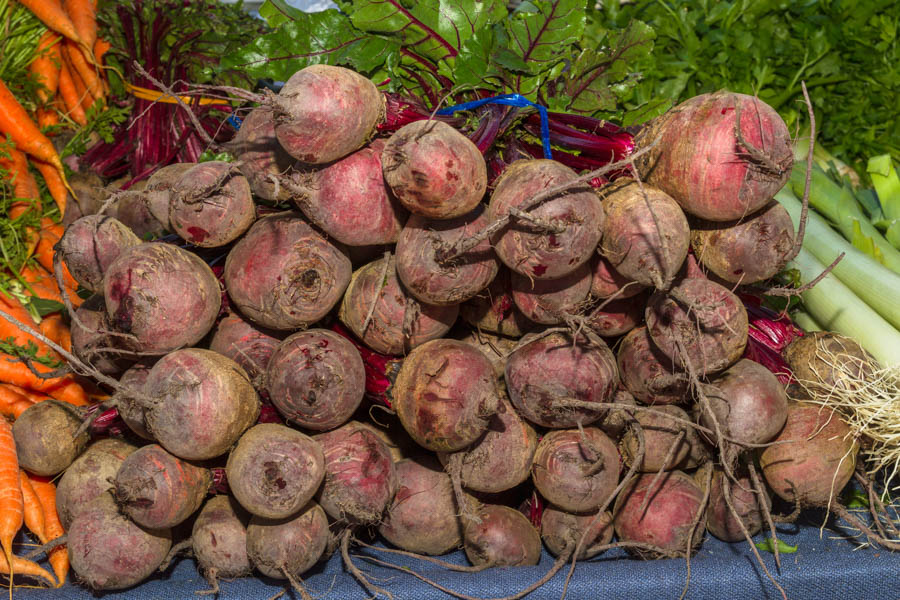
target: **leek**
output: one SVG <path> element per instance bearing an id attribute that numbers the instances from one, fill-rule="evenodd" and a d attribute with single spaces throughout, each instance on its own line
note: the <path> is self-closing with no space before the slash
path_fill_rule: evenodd
<path id="1" fill-rule="evenodd" d="M 845 253 L 844 257 L 834 268 L 832 273 L 861 299 L 896 328 L 900 329 L 900 275 L 889 269 L 871 257 L 852 246 L 831 227 L 814 210 L 808 212 L 806 232 L 802 246 L 820 262 L 825 265 L 831 264 L 841 252 Z M 801 202 L 787 187 L 778 192 L 775 197 L 789 213 L 796 227 L 799 223 L 802 206 Z"/>
<path id="2" fill-rule="evenodd" d="M 822 328 L 809 313 L 803 310 L 797 309 L 790 313 L 791 320 L 798 326 L 807 332 L 822 331 Z"/>
<path id="3" fill-rule="evenodd" d="M 867 169 L 877 193 L 879 203 L 883 218 L 874 222 L 875 226 L 884 232 L 885 238 L 897 248 L 900 248 L 900 179 L 892 163 L 890 155 L 883 155 L 870 158 Z"/>
<path id="4" fill-rule="evenodd" d="M 854 339 L 884 367 L 900 365 L 900 332 L 860 299 L 833 274 L 829 273 L 813 287 L 802 292 L 801 297 L 805 309 L 824 329 L 842 334 Z M 825 268 L 808 250 L 802 249 L 796 257 L 787 267 L 799 271 L 801 284 L 807 284 L 822 273 Z"/>
<path id="5" fill-rule="evenodd" d="M 811 178 L 810 203 L 820 214 L 832 222 L 837 229 L 856 247 L 874 257 L 892 271 L 900 274 L 900 252 L 886 240 L 864 214 L 860 205 L 849 186 L 841 185 L 835 182 L 818 166 L 814 164 Z M 806 165 L 802 163 L 795 163 L 791 178 L 791 187 L 798 197 L 802 195 L 805 183 Z"/>

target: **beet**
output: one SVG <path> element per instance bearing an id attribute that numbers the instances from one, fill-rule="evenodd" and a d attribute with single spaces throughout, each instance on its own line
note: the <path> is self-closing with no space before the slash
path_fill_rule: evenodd
<path id="1" fill-rule="evenodd" d="M 614 355 L 601 340 L 588 340 L 581 336 L 574 341 L 569 333 L 555 332 L 551 334 L 523 338 L 523 344 L 508 357 L 505 376 L 511 402 L 523 417 L 543 427 L 562 428 L 575 427 L 579 422 L 586 425 L 598 420 L 605 412 L 582 406 L 567 406 L 565 402 L 573 400 L 601 406 L 612 398 L 618 383 L 618 376 Z"/>
<path id="2" fill-rule="evenodd" d="M 73 354 L 102 373 L 109 375 L 119 373 L 128 367 L 132 362 L 115 349 L 124 347 L 123 337 L 115 335 L 114 327 L 107 313 L 103 296 L 95 295 L 87 299 L 75 311 L 77 319 L 73 319 L 70 329 L 72 349 Z"/>
<path id="3" fill-rule="evenodd" d="M 699 515 L 704 494 L 702 489 L 692 478 L 680 471 L 666 472 L 651 488 L 656 473 L 645 473 L 624 488 L 617 498 L 613 512 L 615 532 L 619 542 L 637 542 L 654 545 L 668 554 L 662 556 L 656 551 L 645 549 L 631 549 L 633 553 L 643 558 L 661 558 L 671 554 L 684 556 L 689 540 L 692 536 L 691 551 L 696 550 L 702 543 L 704 527 L 703 514 Z M 640 510 L 648 494 L 650 498 L 645 509 Z"/>
<path id="4" fill-rule="evenodd" d="M 712 221 L 730 221 L 750 214 L 766 205 L 788 180 L 793 163 L 792 142 L 786 125 L 775 110 L 754 96 L 723 91 L 691 97 L 648 124 L 634 137 L 637 148 L 659 139 L 656 146 L 635 161 L 643 180 L 658 187 L 673 197 L 686 212 Z M 744 142 L 739 141 L 736 131 L 738 127 Z M 740 124 L 736 122 L 740 109 Z"/>
<path id="5" fill-rule="evenodd" d="M 160 445 L 152 444 L 143 447 L 127 456 L 120 466 L 115 479 L 115 497 L 123 512 L 139 525 L 153 529 L 169 528 L 180 524 L 199 509 L 212 483 L 210 471 L 181 460 L 167 452 Z"/>
<path id="6" fill-rule="evenodd" d="M 516 413 L 510 402 L 504 395 L 498 404 L 497 412 L 491 417 L 487 430 L 475 443 L 457 452 L 462 454 L 460 477 L 463 485 L 473 491 L 489 493 L 499 493 L 513 488 L 527 479 L 531 472 L 533 460 L 538 443 L 536 431 Z M 447 464 L 450 455 L 439 453 L 439 457 L 442 463 Z"/>
<path id="7" fill-rule="evenodd" d="M 607 545 L 611 542 L 613 534 L 612 516 L 609 512 L 605 512 L 598 518 L 596 512 L 585 514 L 571 514 L 551 505 L 544 509 L 541 519 L 541 537 L 549 552 L 555 556 L 562 556 L 566 550 L 573 552 L 587 529 L 590 525 L 590 532 L 581 552 L 577 555 L 576 560 L 587 560 L 603 552 L 599 548 Z"/>
<path id="8" fill-rule="evenodd" d="M 104 273 L 124 249 L 137 245 L 142 242 L 131 229 L 116 219 L 105 215 L 92 214 L 77 220 L 67 227 L 59 242 L 59 250 L 62 261 L 78 284 L 91 291 L 102 291 L 102 282 Z"/>
<path id="9" fill-rule="evenodd" d="M 166 234 L 169 225 L 167 217 L 156 216 L 160 211 L 162 201 L 168 202 L 168 195 L 147 194 L 133 186 L 129 190 L 117 192 L 117 197 L 113 204 L 107 212 L 110 216 L 115 218 L 133 231 L 140 240 L 150 240 L 158 238 Z"/>
<path id="10" fill-rule="evenodd" d="M 91 501 L 112 489 L 112 482 L 123 461 L 138 448 L 133 444 L 124 440 L 115 438 L 105 438 L 93 442 L 64 472 L 56 484 L 56 509 L 63 528 L 68 530 L 73 520 Z"/>
<path id="11" fill-rule="evenodd" d="M 172 198 L 172 190 L 186 172 L 194 167 L 197 163 L 174 163 L 157 169 L 147 180 L 143 192 L 147 206 L 154 218 L 164 225 L 165 229 L 170 230 L 171 226 L 169 219 L 169 209 Z"/>
<path id="12" fill-rule="evenodd" d="M 104 181 L 94 173 L 84 173 L 76 171 L 67 176 L 67 181 L 73 192 L 67 193 L 65 213 L 61 223 L 65 228 L 81 217 L 97 213 L 103 205 L 107 191 L 104 187 Z"/>
<path id="13" fill-rule="evenodd" d="M 115 590 L 128 588 L 141 582 L 151 576 L 167 556 L 172 544 L 171 530 L 167 529 L 156 530 L 143 528 L 118 512 L 110 494 L 104 494 L 88 504 L 73 520 L 68 530 L 67 547 L 72 569 L 81 581 L 94 590 Z"/>
<path id="14" fill-rule="evenodd" d="M 247 553 L 251 562 L 263 575 L 277 579 L 287 579 L 285 571 L 295 578 L 300 576 L 317 562 L 324 552 L 329 539 L 328 521 L 322 508 L 314 502 L 310 502 L 294 517 L 278 520 L 271 520 L 256 516 L 252 517 L 247 528 Z"/>
<path id="15" fill-rule="evenodd" d="M 649 300 L 646 312 L 647 327 L 654 344 L 678 365 L 687 368 L 687 362 L 678 349 L 678 344 L 682 344 L 695 373 L 699 377 L 720 371 L 735 363 L 742 356 L 747 343 L 748 320 L 747 311 L 737 296 L 724 287 L 710 280 L 698 278 L 689 278 L 681 281 L 668 293 L 656 292 Z"/>
<path id="16" fill-rule="evenodd" d="M 382 175 L 381 152 L 384 146 L 383 140 L 375 140 L 370 145 L 320 169 L 297 173 L 288 183 L 294 201 L 307 218 L 334 239 L 350 246 L 365 246 L 395 243 L 408 216 L 407 211 L 389 191 Z"/>
<path id="17" fill-rule="evenodd" d="M 566 227 L 560 234 L 537 230 L 531 223 L 514 220 L 491 238 L 498 256 L 511 270 L 536 279 L 556 279 L 572 271 L 589 260 L 596 250 L 605 216 L 603 207 L 597 194 L 586 186 L 569 188 L 567 191 L 543 202 L 529 212 L 534 217 Z M 569 168 L 555 161 L 536 159 L 532 160 L 518 160 L 505 169 L 495 186 L 488 209 L 488 220 L 492 222 L 509 214 L 511 208 L 525 209 L 526 204 L 536 195 L 554 186 L 573 181 L 578 175 Z"/>
<path id="18" fill-rule="evenodd" d="M 714 471 L 711 481 L 710 494 L 706 514 L 706 526 L 710 534 L 726 542 L 736 542 L 745 540 L 745 537 L 725 498 L 724 481 L 727 476 L 723 470 L 718 468 Z M 764 515 L 759 502 L 759 496 L 753 491 L 750 477 L 743 475 L 738 477 L 737 482 L 730 482 L 731 503 L 741 520 L 749 535 L 753 536 L 761 531 L 764 523 Z"/>
<path id="19" fill-rule="evenodd" d="M 536 565 L 540 561 L 541 549 L 540 535 L 528 519 L 519 511 L 504 505 L 484 504 L 479 507 L 478 514 L 480 522 L 469 520 L 464 523 L 464 550 L 470 562 L 476 566 L 486 565 L 491 567 Z"/>
<path id="20" fill-rule="evenodd" d="M 667 194 L 653 186 L 639 185 L 635 180 L 623 179 L 604 189 L 603 204 L 606 216 L 602 229 L 603 234 L 600 248 L 603 255 L 620 274 L 641 284 L 668 290 L 686 257 L 690 243 L 690 230 L 686 217 L 675 201 Z"/>
<path id="21" fill-rule="evenodd" d="M 335 428 L 346 422 L 361 403 L 365 390 L 365 370 L 359 351 L 345 338 L 329 330 L 321 329 L 313 329 L 292 334 L 280 344 L 271 357 L 266 373 L 267 388 L 272 402 L 286 420 L 312 430 L 323 431 Z"/>
<path id="22" fill-rule="evenodd" d="M 211 581 L 217 577 L 231 578 L 248 576 L 252 570 L 252 566 L 247 555 L 247 526 L 249 517 L 236 501 L 226 495 L 218 495 L 210 498 L 203 507 L 194 523 L 191 536 L 193 553 L 199 568 Z"/>
<path id="23" fill-rule="evenodd" d="M 775 493 L 787 502 L 794 502 L 803 507 L 825 507 L 835 500 L 854 473 L 859 446 L 848 425 L 834 412 L 826 408 L 806 403 L 799 402 L 788 405 L 786 424 L 780 433 L 759 456 L 759 462 L 765 479 Z"/>
<path id="24" fill-rule="evenodd" d="M 548 280 L 535 279 L 516 273 L 511 274 L 512 297 L 516 305 L 528 319 L 540 324 L 551 325 L 561 323 L 565 314 L 577 314 L 582 304 L 587 299 L 591 285 L 592 273 L 589 264 L 584 264 L 558 279 Z"/>
<path id="25" fill-rule="evenodd" d="M 440 305 L 458 304 L 471 298 L 486 288 L 498 273 L 500 263 L 488 239 L 484 239 L 474 248 L 448 262 L 441 262 L 438 258 L 444 245 L 452 246 L 456 241 L 469 238 L 484 229 L 488 224 L 481 204 L 476 209 L 462 216 L 446 220 L 437 220 L 415 215 L 410 217 L 400 235 L 396 248 L 396 268 L 398 277 L 408 291 L 419 300 L 427 304 Z"/>
<path id="26" fill-rule="evenodd" d="M 632 297 L 645 290 L 646 286 L 640 284 L 635 281 L 624 276 L 616 270 L 606 257 L 601 254 L 591 261 L 592 271 L 592 278 L 590 294 L 595 298 L 605 299 L 614 295 L 620 300 Z"/>
<path id="27" fill-rule="evenodd" d="M 621 459 L 614 443 L 599 428 L 585 427 L 582 432 L 573 429 L 552 431 L 543 436 L 538 445 L 532 468 L 532 478 L 537 489 L 544 498 L 565 511 L 582 513 L 598 510 L 609 498 L 618 483 L 621 467 Z"/>
<path id="28" fill-rule="evenodd" d="M 535 327 L 535 323 L 529 320 L 514 303 L 512 296 L 510 271 L 505 267 L 501 267 L 497 275 L 487 288 L 470 299 L 460 305 L 460 314 L 465 321 L 477 329 L 512 337 L 520 337 Z"/>
<path id="29" fill-rule="evenodd" d="M 855 340 L 833 332 L 819 331 L 807 333 L 803 336 L 794 339 L 783 351 L 784 358 L 793 373 L 794 378 L 813 390 L 827 395 L 835 388 L 857 390 L 860 381 L 871 379 L 876 362 Z M 835 360 L 830 356 L 838 356 L 841 360 Z"/>
<path id="30" fill-rule="evenodd" d="M 281 342 L 281 334 L 256 326 L 243 318 L 237 312 L 230 312 L 218 321 L 209 345 L 209 349 L 223 355 L 240 365 L 247 373 L 255 387 L 259 388 L 262 383 L 262 377 L 275 350 Z"/>
<path id="31" fill-rule="evenodd" d="M 604 305 L 603 303 L 598 304 L 593 308 L 589 308 L 586 317 L 586 323 L 596 334 L 607 338 L 620 336 L 630 331 L 642 322 L 646 304 L 647 294 L 642 294 L 636 297 L 610 301 Z"/>
<path id="32" fill-rule="evenodd" d="M 395 381 L 393 392 L 393 407 L 407 432 L 422 446 L 433 451 L 454 451 L 462 449 L 475 441 L 486 431 L 492 415 L 496 413 L 499 402 L 498 387 L 490 361 L 480 350 L 466 343 L 449 339 L 437 339 L 419 346 L 405 359 Z"/>
<path id="33" fill-rule="evenodd" d="M 778 202 L 774 200 L 755 213 L 737 221 L 724 223 L 698 220 L 692 225 L 691 242 L 694 253 L 703 266 L 725 281 L 747 285 L 766 280 L 774 276 L 784 268 L 794 244 L 794 227 L 790 216 L 785 208 Z"/>
<path id="34" fill-rule="evenodd" d="M 718 423 L 724 435 L 739 443 L 760 444 L 770 441 L 781 431 L 787 417 L 788 400 L 784 387 L 773 373 L 763 366 L 748 359 L 742 359 L 725 371 L 710 380 L 710 384 L 704 384 L 703 389 Z M 708 410 L 701 410 L 701 424 L 710 429 L 715 429 L 712 417 Z"/>
<path id="35" fill-rule="evenodd" d="M 219 285 L 209 266 L 196 255 L 171 244 L 157 243 L 143 243 L 127 249 L 111 264 L 104 275 L 103 286 L 107 311 L 116 329 L 134 336 L 133 345 L 142 352 L 163 354 L 177 348 L 194 345 L 202 339 L 212 327 L 221 305 L 221 297 Z"/>
<path id="36" fill-rule="evenodd" d="M 221 161 L 211 161 L 198 164 L 185 172 L 170 192 L 169 221 L 174 232 L 191 244 L 201 247 L 221 247 L 235 240 L 248 229 L 256 218 L 256 209 L 247 180 L 232 163 Z"/>
<path id="37" fill-rule="evenodd" d="M 493 365 L 495 374 L 498 380 L 503 379 L 508 354 L 514 350 L 518 343 L 518 339 L 505 337 L 477 330 L 473 330 L 465 334 L 460 340 L 478 348 L 486 355 Z M 505 389 L 505 385 L 501 386 Z"/>
<path id="38" fill-rule="evenodd" d="M 117 396 L 118 403 L 117 408 L 119 416 L 132 431 L 140 437 L 149 440 L 154 440 L 153 436 L 146 429 L 146 411 L 141 400 L 120 392 Z M 149 375 L 151 366 L 141 363 L 135 363 L 120 376 L 119 383 L 128 388 L 143 393 L 145 383 Z"/>
<path id="39" fill-rule="evenodd" d="M 325 479 L 316 499 L 331 519 L 358 524 L 378 524 L 394 496 L 397 485 L 393 459 L 386 443 L 369 428 L 353 420 L 340 428 L 330 432 L 318 435 L 314 438 L 322 447 L 325 459 Z"/>
<path id="40" fill-rule="evenodd" d="M 385 145 L 382 156 L 384 178 L 390 188 L 403 205 L 414 214 L 434 219 L 448 219 L 461 216 L 471 212 L 484 196 L 487 186 L 487 168 L 482 154 L 472 141 L 451 126 L 441 121 L 421 120 L 409 123 L 394 132 Z"/>
<path id="41" fill-rule="evenodd" d="M 248 318 L 261 326 L 282 330 L 294 330 L 308 326 L 325 316 L 340 299 L 350 280 L 351 266 L 348 258 L 293 213 L 281 213 L 259 219 L 241 240 L 234 245 L 226 259 L 224 277 L 228 293 L 235 306 Z"/>
<path id="42" fill-rule="evenodd" d="M 276 203 L 282 203 L 290 200 L 290 194 L 286 186 L 276 184 L 276 179 L 294 165 L 295 161 L 279 144 L 275 134 L 275 122 L 271 106 L 260 105 L 254 108 L 244 117 L 239 130 L 229 145 L 238 161 L 237 166 L 248 182 L 254 196 Z"/>
<path id="43" fill-rule="evenodd" d="M 617 362 L 623 385 L 633 394 L 635 399 L 644 404 L 680 404 L 689 399 L 689 381 L 687 375 L 674 367 L 674 362 L 655 346 L 645 326 L 641 326 L 629 332 L 619 343 Z"/>
<path id="44" fill-rule="evenodd" d="M 683 409 L 673 405 L 662 405 L 651 411 L 635 410 L 635 417 L 642 429 L 644 440 L 644 453 L 638 471 L 654 473 L 662 470 L 674 471 L 690 454 L 690 444 L 688 440 L 688 431 L 691 427 L 683 422 L 691 419 Z M 620 446 L 625 463 L 630 466 L 635 460 L 639 447 L 637 436 L 630 427 L 623 435 Z M 680 422 L 665 416 L 669 415 L 682 421 Z M 670 455 L 674 446 L 674 454 Z"/>
<path id="45" fill-rule="evenodd" d="M 76 408 L 69 404 L 55 400 L 47 399 L 32 405 L 24 410 L 12 425 L 12 433 L 15 443 L 19 466 L 37 475 L 54 476 L 68 467 L 81 453 L 89 442 L 89 435 L 86 431 L 75 437 L 83 418 Z"/>
<path id="46" fill-rule="evenodd" d="M 283 425 L 271 423 L 261 423 L 250 428 L 240 439 L 229 455 L 226 472 L 231 491 L 244 508 L 252 514 L 271 519 L 287 518 L 297 514 L 312 498 L 325 476 L 324 454 L 320 445 L 307 435 Z"/>
<path id="47" fill-rule="evenodd" d="M 462 540 L 461 524 L 458 518 L 450 477 L 442 471 L 439 464 L 431 456 L 400 460 L 394 464 L 398 489 L 378 529 L 382 537 L 390 543 L 406 551 L 434 555 L 443 554 L 459 546 Z"/>
<path id="48" fill-rule="evenodd" d="M 430 340 L 439 338 L 446 334 L 455 321 L 458 314 L 458 305 L 441 306 L 415 303 L 402 286 L 395 273 L 395 258 L 390 257 L 386 266 L 383 258 L 368 264 L 354 272 L 340 307 L 338 319 L 371 349 L 382 354 L 398 355 Z M 373 302 L 375 307 L 368 328 L 363 328 Z M 408 316 L 411 322 L 407 332 L 403 328 Z"/>
<path id="49" fill-rule="evenodd" d="M 185 460 L 204 460 L 223 455 L 258 418 L 260 403 L 246 373 L 233 361 L 212 351 L 198 348 L 189 348 L 172 352 L 161 359 L 153 366 L 144 386 L 145 393 L 158 401 L 146 409 L 145 419 L 148 430 L 166 450 Z"/>
<path id="50" fill-rule="evenodd" d="M 343 157 L 363 146 L 373 134 L 377 123 L 382 120 L 384 113 L 384 99 L 374 84 L 363 76 L 349 69 L 323 64 L 313 64 L 294 73 L 285 83 L 274 102 L 275 133 L 279 143 L 287 153 L 299 161 L 310 164 L 324 164 Z"/>

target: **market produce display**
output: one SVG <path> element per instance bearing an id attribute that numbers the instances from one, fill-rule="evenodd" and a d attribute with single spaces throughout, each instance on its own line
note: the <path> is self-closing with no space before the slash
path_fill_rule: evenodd
<path id="1" fill-rule="evenodd" d="M 395 582 L 371 575 L 367 562 L 456 598 L 482 597 L 434 573 L 542 566 L 539 575 L 503 591 L 505 600 L 536 594 L 551 580 L 574 586 L 576 562 L 607 555 L 623 561 L 684 560 L 683 596 L 691 589 L 691 560 L 713 538 L 742 546 L 766 591 L 788 598 L 778 526 L 819 510 L 839 520 L 856 540 L 888 551 L 900 549 L 894 494 L 900 457 L 900 317 L 900 183 L 890 154 L 843 163 L 815 143 L 822 124 L 812 89 L 798 81 L 804 108 L 787 119 L 762 96 L 720 89 L 679 99 L 647 95 L 646 82 L 668 71 L 644 73 L 661 26 L 634 19 L 575 0 L 338 3 L 341 9 L 305 14 L 278 0 L 263 3 L 260 21 L 209 0 L 186 9 L 171 1 L 3 3 L 17 36 L 0 79 L 22 74 L 24 84 L 7 88 L 3 184 L 5 270 L 0 280 L 0 451 L 7 453 L 0 489 L 0 569 L 14 585 L 81 586 L 95 593 L 135 590 L 187 554 L 199 571 L 195 592 L 228 595 L 227 581 L 258 576 L 301 598 L 314 595 L 304 580 L 334 556 L 361 594 L 396 598 Z M 81 82 L 77 112 L 66 106 L 65 79 Z M 461 548 L 469 567 L 442 556 Z"/>

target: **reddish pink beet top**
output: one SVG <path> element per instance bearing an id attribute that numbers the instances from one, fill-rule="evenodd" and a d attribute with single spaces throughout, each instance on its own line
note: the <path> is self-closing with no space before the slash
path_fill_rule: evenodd
<path id="1" fill-rule="evenodd" d="M 739 295 L 747 310 L 748 316 L 748 343 L 745 351 L 744 357 L 763 365 L 777 376 L 780 382 L 786 385 L 791 382 L 792 373 L 789 367 L 782 357 L 781 352 L 795 339 L 804 335 L 803 331 L 795 325 L 786 314 L 779 314 L 763 306 L 760 298 L 747 294 Z"/>

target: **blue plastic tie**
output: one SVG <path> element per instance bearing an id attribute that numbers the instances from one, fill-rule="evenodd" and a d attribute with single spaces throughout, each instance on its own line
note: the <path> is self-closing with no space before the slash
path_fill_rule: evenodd
<path id="1" fill-rule="evenodd" d="M 541 123 L 541 140 L 545 159 L 552 159 L 551 146 L 549 132 L 549 125 L 547 108 L 531 101 L 519 94 L 504 94 L 496 96 L 460 104 L 439 110 L 436 114 L 441 115 L 452 115 L 457 112 L 476 108 L 488 104 L 499 104 L 522 108 L 527 107 L 533 107 L 537 109 L 540 115 Z"/>
<path id="2" fill-rule="evenodd" d="M 243 119 L 233 114 L 231 114 L 226 120 L 235 130 L 239 130 L 242 124 Z"/>

